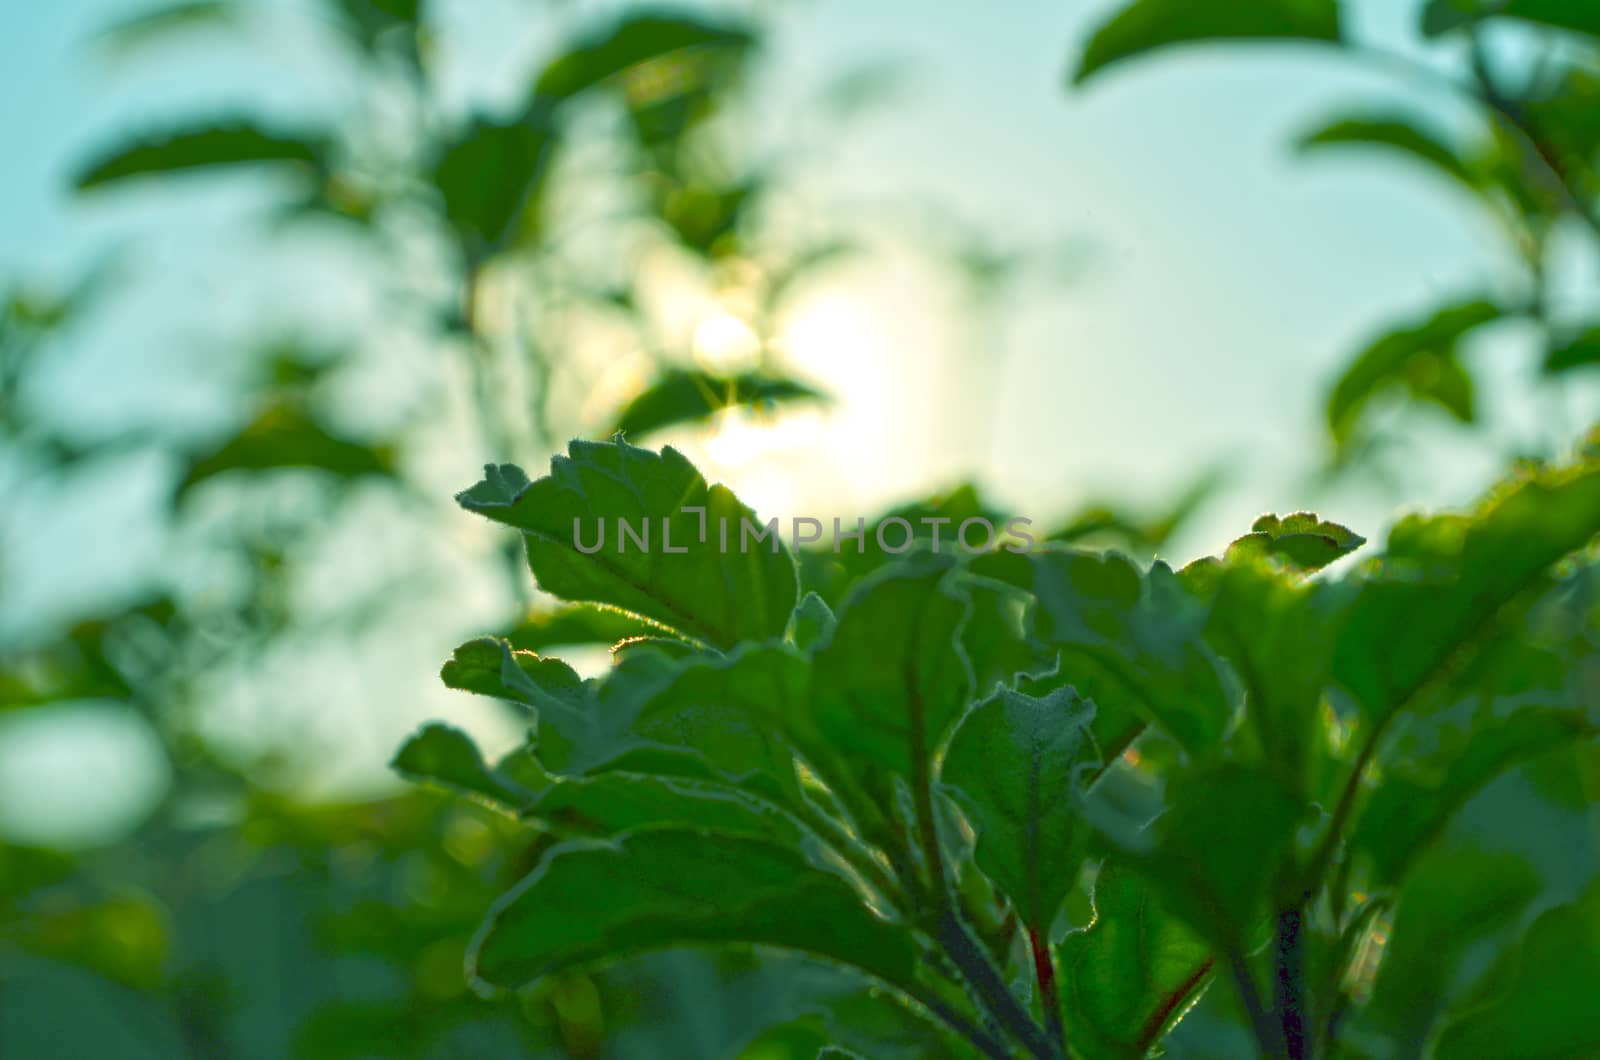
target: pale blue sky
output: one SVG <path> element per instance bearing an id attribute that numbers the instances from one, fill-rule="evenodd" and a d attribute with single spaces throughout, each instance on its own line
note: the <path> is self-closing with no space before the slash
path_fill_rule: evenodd
<path id="1" fill-rule="evenodd" d="M 786 449 L 709 471 L 778 513 L 855 516 L 975 472 L 1018 509 L 1042 522 L 1093 495 L 1153 501 L 1219 457 L 1241 458 L 1243 473 L 1175 548 L 1177 560 L 1220 547 L 1261 511 L 1315 507 L 1373 535 L 1393 517 L 1397 496 L 1365 485 L 1324 496 L 1312 488 L 1323 387 L 1342 360 L 1383 325 L 1503 280 L 1508 260 L 1494 233 L 1463 196 L 1400 161 L 1360 153 L 1302 161 L 1290 149 L 1297 134 L 1331 115 L 1404 95 L 1448 128 L 1466 120 L 1458 102 L 1314 47 L 1196 49 L 1116 70 L 1077 92 L 1064 79 L 1085 32 L 1117 3 L 1100 0 L 979 4 L 806 0 L 780 6 L 759 109 L 765 139 L 776 148 L 817 131 L 808 103 L 830 78 L 871 59 L 903 60 L 906 83 L 893 104 L 863 117 L 801 171 L 813 208 L 859 218 L 923 207 L 1018 246 L 1065 239 L 1090 248 L 1082 274 L 1067 287 L 1033 286 L 996 319 L 955 328 L 949 308 L 961 295 L 949 278 L 892 240 L 883 255 L 848 268 L 809 300 L 798 352 L 812 373 L 846 387 L 836 416 Z M 90 44 L 94 28 L 134 6 L 122 0 L 59 0 L 0 9 L 0 70 L 9 103 L 0 190 L 0 273 L 67 273 L 112 243 L 132 241 L 137 296 L 86 339 L 56 391 L 92 431 L 122 422 L 224 421 L 235 411 L 184 370 L 181 351 L 214 330 L 248 329 L 272 294 L 309 304 L 324 318 L 362 320 L 364 292 L 298 273 L 243 233 L 260 188 L 247 181 L 73 201 L 63 187 L 74 158 L 124 127 L 257 101 L 283 114 L 340 100 L 342 90 L 300 40 L 273 36 L 196 61 L 194 48 L 109 66 Z M 161 493 L 167 469 L 143 460 L 113 467 L 79 497 L 37 499 L 40 532 L 21 543 L 10 616 L 76 582 L 89 589 L 127 583 L 164 558 L 165 541 L 140 514 Z M 560 21 L 536 0 L 452 0 L 444 5 L 446 84 L 458 104 L 510 98 L 560 23 L 597 4 L 564 4 Z M 1576 425 L 1600 408 L 1595 390 L 1530 402 L 1521 382 L 1530 351 L 1510 333 L 1473 352 L 1492 382 L 1485 396 L 1503 444 L 1558 415 Z M 414 665 L 388 666 L 388 692 L 374 691 L 354 669 L 335 689 L 406 697 L 351 755 L 374 766 L 418 718 L 459 711 L 459 700 L 407 692 L 431 680 L 440 653 L 422 637 Z M 1404 493 L 1409 504 L 1461 503 L 1479 488 L 1499 462 L 1489 447 L 1425 429 L 1426 446 Z M 1360 0 L 1348 5 L 1361 38 L 1401 51 L 1411 48 L 1412 3 Z M 998 393 L 985 398 L 976 382 L 997 357 L 1005 362 Z M 976 403 L 994 425 L 989 438 L 961 425 Z M 1599 291 L 1590 247 L 1577 281 Z M 448 468 L 439 489 L 466 485 Z"/>

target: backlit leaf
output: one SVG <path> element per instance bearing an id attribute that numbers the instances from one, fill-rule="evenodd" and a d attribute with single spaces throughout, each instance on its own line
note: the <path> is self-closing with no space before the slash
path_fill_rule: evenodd
<path id="1" fill-rule="evenodd" d="M 908 931 L 872 915 L 846 881 L 811 865 L 796 851 L 755 840 L 690 830 L 654 829 L 632 833 L 605 844 L 575 841 L 553 849 L 533 873 L 496 904 L 474 943 L 469 960 L 474 979 L 491 986 L 514 987 L 566 969 L 615 960 L 650 951 L 689 945 L 751 943 L 794 950 L 847 965 L 889 982 L 908 981 L 915 956 Z"/>
<path id="2" fill-rule="evenodd" d="M 533 801 L 535 793 L 487 766 L 473 740 L 460 730 L 438 723 L 430 723 L 408 739 L 391 762 L 391 768 L 412 780 L 430 782 L 479 799 L 493 806 L 514 811 L 524 808 Z"/>
<path id="3" fill-rule="evenodd" d="M 669 447 L 658 454 L 621 443 L 574 442 L 566 455 L 553 458 L 550 475 L 530 483 L 521 470 L 510 465 L 489 466 L 485 480 L 458 496 L 461 506 L 524 532 L 530 566 L 542 590 L 567 601 L 610 605 L 654 621 L 724 650 L 744 640 L 764 640 L 783 636 L 798 595 L 794 563 L 781 540 L 781 525 L 765 541 L 743 531 L 762 529 L 754 514 L 723 486 L 709 486 L 685 457 Z M 647 534 L 647 548 L 620 533 L 618 520 L 626 520 L 633 532 Z M 704 515 L 683 510 L 703 507 Z"/>
<path id="4" fill-rule="evenodd" d="M 793 379 L 756 372 L 724 376 L 696 369 L 673 369 L 666 372 L 623 408 L 612 431 L 635 437 L 670 427 L 704 421 L 725 408 L 740 406 L 763 410 L 805 402 L 820 402 L 826 399 L 820 391 Z"/>
<path id="5" fill-rule="evenodd" d="M 1006 690 L 972 710 L 961 722 L 944 757 L 941 777 L 978 832 L 975 860 L 984 873 L 1010 897 L 1024 924 L 1036 932 L 1047 933 L 1061 903 L 1076 883 L 1089 829 L 1082 815 L 1079 797 L 1088 770 L 1098 764 L 1098 753 L 1087 731 L 1095 709 L 1070 688 L 1061 688 L 1040 699 Z"/>
<path id="6" fill-rule="evenodd" d="M 1168 911 L 1159 894 L 1139 875 L 1112 859 L 1100 868 L 1093 890 L 1094 919 L 1086 929 L 1069 934 L 1058 946 L 1064 1020 L 1070 1042 L 1080 1056 L 1143 1058 L 1163 1033 L 1181 1016 L 1208 982 L 1213 965 L 1211 950 L 1202 939 Z"/>
<path id="7" fill-rule="evenodd" d="M 1145 574 L 1125 556 L 1069 550 L 982 556 L 974 563 L 974 570 L 1029 590 L 1038 598 L 1034 619 L 1036 638 L 1061 652 L 1058 674 L 1096 704 L 1118 716 L 1134 715 L 1161 725 L 1185 748 L 1195 753 L 1216 746 L 1232 713 L 1232 704 L 1216 660 L 1201 638 L 1204 613 L 1165 564 L 1157 563 Z"/>

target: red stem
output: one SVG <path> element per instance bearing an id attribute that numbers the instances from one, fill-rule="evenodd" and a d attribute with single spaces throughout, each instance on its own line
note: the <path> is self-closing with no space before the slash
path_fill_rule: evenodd
<path id="1" fill-rule="evenodd" d="M 1027 932 L 1040 994 L 1041 1004 L 1052 1039 L 1063 1049 L 1065 1045 L 1058 988 L 1053 958 L 1048 942 L 1044 935 L 1030 926 Z"/>

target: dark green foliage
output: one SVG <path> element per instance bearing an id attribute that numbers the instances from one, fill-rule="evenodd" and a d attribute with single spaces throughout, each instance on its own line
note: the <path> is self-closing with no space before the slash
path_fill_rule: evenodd
<path id="1" fill-rule="evenodd" d="M 342 436 L 306 410 L 290 403 L 267 407 L 229 439 L 191 462 L 176 490 L 179 498 L 204 481 L 234 472 L 256 472 L 285 469 L 313 470 L 343 479 L 394 475 L 396 458 L 388 446 L 371 444 Z"/>
<path id="2" fill-rule="evenodd" d="M 745 538 L 745 528 L 762 529 L 752 513 L 722 486 L 710 486 L 680 454 L 669 448 L 658 454 L 622 444 L 572 442 L 568 455 L 553 458 L 551 476 L 531 484 L 519 469 L 508 465 L 486 468 L 486 479 L 459 496 L 462 506 L 521 531 L 528 544 L 529 563 L 541 588 L 568 601 L 610 605 L 668 626 L 716 647 L 729 648 L 743 640 L 782 636 L 798 595 L 794 563 L 780 538 Z M 628 549 L 617 520 L 624 519 L 635 533 L 648 534 L 652 545 Z M 740 559 L 726 565 L 720 562 L 717 550 L 725 539 Z M 603 531 L 611 543 L 591 556 L 578 548 L 592 545 Z M 703 514 L 686 513 L 685 508 L 703 508 Z"/>
<path id="3" fill-rule="evenodd" d="M 1112 16 L 1091 38 L 1073 76 L 1080 83 L 1113 64 L 1162 48 L 1202 41 L 1226 41 L 1288 39 L 1336 42 L 1340 36 L 1340 12 L 1337 0 L 1240 0 L 1225 4 L 1198 4 L 1180 0 L 1137 0 Z"/>
<path id="4" fill-rule="evenodd" d="M 1472 300 L 1441 310 L 1426 320 L 1384 336 L 1362 351 L 1340 377 L 1328 399 L 1327 422 L 1337 445 L 1349 446 L 1357 425 L 1371 403 L 1392 390 L 1403 390 L 1412 400 L 1436 404 L 1459 421 L 1473 423 L 1476 415 L 1476 400 L 1473 382 L 1460 361 L 1460 344 L 1467 334 L 1504 316 L 1503 310 L 1490 301 Z"/>
<path id="5" fill-rule="evenodd" d="M 497 467 L 461 503 L 526 530 L 533 564 L 633 562 L 629 579 L 545 578 L 556 594 L 634 609 L 703 647 L 626 647 L 606 676 L 582 682 L 568 667 L 489 639 L 464 645 L 444 671 L 447 684 L 519 703 L 537 717 L 524 795 L 509 789 L 452 730 L 428 729 L 402 752 L 402 769 L 518 808 L 549 842 L 531 873 L 490 911 L 473 960 L 483 982 L 509 987 L 662 947 L 734 943 L 784 949 L 842 964 L 891 989 L 879 998 L 989 1056 L 1141 1057 L 1175 1031 L 1210 983 L 1221 981 L 1264 1056 L 1309 1056 L 1350 1027 L 1403 1044 L 1489 1041 L 1505 1055 L 1579 1055 L 1591 1042 L 1569 1016 L 1576 993 L 1544 982 L 1546 965 L 1505 964 L 1485 990 L 1509 1000 L 1469 1008 L 1451 973 L 1468 938 L 1494 938 L 1529 898 L 1519 862 L 1492 859 L 1460 900 L 1430 900 L 1457 854 L 1436 843 L 1477 793 L 1521 764 L 1589 740 L 1595 732 L 1581 705 L 1557 699 L 1502 712 L 1495 696 L 1544 688 L 1589 642 L 1553 630 L 1571 590 L 1568 560 L 1600 534 L 1595 465 L 1527 469 L 1470 515 L 1402 521 L 1380 555 L 1336 578 L 1322 568 L 1365 542 L 1357 533 L 1308 513 L 1264 517 L 1222 557 L 1173 570 L 1075 550 L 884 556 L 829 607 L 813 594 L 726 642 L 704 635 L 732 583 L 756 601 L 770 599 L 747 555 L 700 549 L 692 581 L 610 545 L 590 557 L 546 556 L 558 512 L 665 517 L 705 497 L 702 481 L 678 454 L 640 451 L 620 442 L 578 445 L 538 483 Z M 1543 963 L 1555 952 L 1584 972 L 1583 957 L 1550 924 L 1585 939 L 1586 904 L 1538 920 L 1524 946 Z M 1409 930 L 1398 960 L 1441 959 L 1392 989 L 1401 1002 L 1372 1002 L 1384 940 Z M 1389 762 L 1385 740 L 1402 714 L 1438 746 L 1430 756 Z M 1543 990 L 1564 999 L 1546 1028 L 1528 1031 L 1510 1013 Z M 771 1034 L 839 1044 L 854 1041 L 802 1021 Z M 1068 902 L 1089 900 L 1094 917 L 1084 928 L 1057 935 Z M 1461 701 L 1483 714 L 1458 733 L 1446 708 Z M 1543 601 L 1534 640 L 1527 597 Z"/>
<path id="6" fill-rule="evenodd" d="M 1084 930 L 1068 935 L 1060 944 L 1064 1005 L 1075 1017 L 1068 1027 L 1069 1042 L 1080 1056 L 1142 1057 L 1180 1017 L 1213 976 L 1214 959 L 1208 946 L 1190 929 L 1168 911 L 1160 897 L 1142 877 L 1112 860 L 1101 866 L 1094 887 L 1094 919 Z"/>
<path id="7" fill-rule="evenodd" d="M 798 853 L 780 846 L 698 830 L 663 828 L 641 830 L 603 846 L 574 842 L 551 850 L 539 868 L 494 907 L 470 954 L 472 974 L 487 984 L 510 986 L 534 980 L 567 967 L 685 943 L 742 942 L 780 946 L 836 960 L 890 982 L 906 981 L 911 973 L 913 950 L 909 934 L 868 913 L 846 880 L 807 863 Z"/>
<path id="8" fill-rule="evenodd" d="M 820 402 L 826 399 L 818 390 L 796 380 L 753 372 L 732 376 L 722 376 L 701 370 L 671 369 L 654 381 L 622 409 L 612 431 L 636 438 L 665 428 L 704 421 L 723 409 L 739 405 L 764 410 L 805 402 Z"/>
<path id="9" fill-rule="evenodd" d="M 105 149 L 95 159 L 84 166 L 75 179 L 78 190 L 88 190 L 137 177 L 169 173 L 176 171 L 261 164 L 286 166 L 307 173 L 323 163 L 328 148 L 323 137 L 315 135 L 287 134 L 268 130 L 251 121 L 235 119 L 152 134 L 134 141 Z"/>

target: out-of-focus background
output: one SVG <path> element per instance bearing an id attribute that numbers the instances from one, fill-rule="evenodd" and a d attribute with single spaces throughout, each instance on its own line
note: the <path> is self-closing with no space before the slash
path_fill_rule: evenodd
<path id="1" fill-rule="evenodd" d="M 1405 508 L 1462 505 L 1519 458 L 1560 452 L 1600 413 L 1600 251 L 1596 213 L 1600 54 L 1582 28 L 1512 17 L 1467 37 L 1439 20 L 1471 5 L 1362 0 L 1344 4 L 1343 41 L 1216 42 L 1091 64 L 1101 29 L 1126 3 L 856 4 L 827 0 L 660 6 L 531 0 L 58 1 L 0 11 L 6 114 L 0 199 L 0 1056 L 726 1056 L 791 1003 L 803 977 L 775 966 L 674 954 L 490 1003 L 465 991 L 460 952 L 484 906 L 518 867 L 508 825 L 401 785 L 385 764 L 406 732 L 445 715 L 505 747 L 519 736 L 514 719 L 440 687 L 437 666 L 464 637 L 514 630 L 528 648 L 570 647 L 600 666 L 611 630 L 538 601 L 512 542 L 452 505 L 487 460 L 538 468 L 571 436 L 676 445 L 765 515 L 855 518 L 969 486 L 1056 536 L 1182 561 L 1221 547 L 1261 512 L 1312 508 L 1375 537 Z"/>

